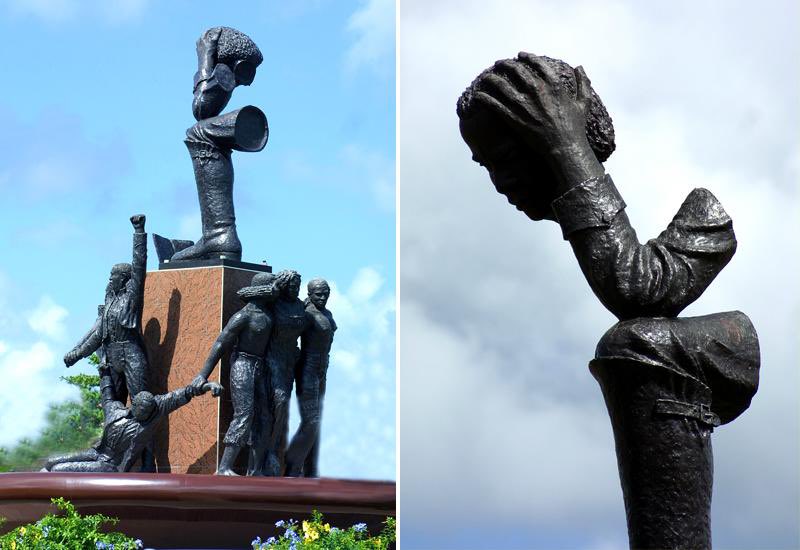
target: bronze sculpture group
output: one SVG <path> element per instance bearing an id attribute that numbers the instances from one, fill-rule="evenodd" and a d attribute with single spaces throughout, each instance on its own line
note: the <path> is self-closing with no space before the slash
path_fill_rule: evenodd
<path id="1" fill-rule="evenodd" d="M 613 428 L 631 548 L 675 549 L 711 547 L 710 515 L 713 469 L 710 434 L 715 427 L 730 422 L 745 411 L 757 389 L 760 361 L 757 333 L 745 314 L 735 311 L 696 317 L 677 317 L 682 310 L 698 298 L 734 255 L 736 243 L 731 219 L 709 190 L 693 189 L 667 228 L 656 238 L 640 245 L 626 214 L 623 199 L 602 164 L 615 149 L 611 119 L 581 66 L 574 69 L 562 61 L 522 52 L 514 59 L 500 60 L 479 75 L 461 96 L 457 105 L 461 133 L 476 161 L 486 168 L 496 189 L 532 220 L 555 220 L 570 244 L 587 282 L 602 304 L 620 320 L 600 340 L 589 369 L 600 384 Z"/>
<path id="2" fill-rule="evenodd" d="M 148 360 L 142 335 L 142 326 L 147 252 L 144 214 L 131 217 L 133 228 L 133 263 L 113 266 L 105 298 L 93 327 L 63 359 L 67 367 L 97 352 L 104 422 L 101 440 L 90 449 L 48 459 L 43 468 L 48 471 L 127 472 L 141 459 L 142 471 L 155 471 L 153 437 L 162 418 L 207 391 L 219 397 L 222 386 L 207 379 L 228 351 L 232 354 L 228 379 L 223 381 L 229 388 L 235 413 L 223 441 L 225 448 L 216 474 L 233 476 L 237 458 L 244 447 L 249 447 L 247 475 L 316 477 L 321 414 L 329 354 L 336 325 L 326 304 L 331 291 L 326 281 L 314 278 L 308 285 L 309 297 L 305 303 L 298 298 L 302 279 L 296 271 L 255 274 L 250 285 L 237 291 L 245 306 L 232 316 L 213 345 L 200 372 L 189 385 L 160 396 L 148 391 Z M 188 130 L 185 142 L 192 158 L 201 213 L 202 236 L 196 243 L 153 236 L 160 262 L 172 263 L 214 259 L 241 260 L 242 247 L 236 231 L 232 192 L 233 180 L 232 151 L 260 151 L 266 144 L 268 133 L 266 116 L 253 105 L 220 116 L 237 85 L 251 85 L 263 56 L 253 41 L 242 32 L 226 27 L 215 27 L 205 32 L 197 42 L 198 70 L 195 75 L 192 111 L 197 123 Z M 289 400 L 295 385 L 301 413 L 301 427 L 288 445 Z"/>
<path id="3" fill-rule="evenodd" d="M 225 448 L 217 473 L 221 475 L 235 475 L 234 466 L 241 449 L 250 446 L 247 475 L 318 477 L 314 446 L 319 436 L 319 415 L 321 410 L 329 354 L 336 326 L 331 314 L 325 307 L 329 294 L 328 283 L 321 279 L 312 280 L 308 285 L 309 297 L 305 304 L 298 299 L 300 276 L 295 271 L 287 270 L 275 275 L 268 273 L 256 273 L 250 286 L 241 289 L 238 294 L 247 304 L 231 317 L 214 344 L 202 370 L 190 385 L 198 392 L 202 390 L 215 366 L 226 352 L 232 352 L 229 380 L 234 411 L 234 415 L 223 440 Z M 285 461 L 288 426 L 289 400 L 295 383 L 301 412 L 301 423 L 288 454 L 296 460 L 292 463 Z M 320 315 L 327 320 L 323 327 L 319 321 Z M 298 348 L 297 341 L 302 336 L 302 348 Z"/>

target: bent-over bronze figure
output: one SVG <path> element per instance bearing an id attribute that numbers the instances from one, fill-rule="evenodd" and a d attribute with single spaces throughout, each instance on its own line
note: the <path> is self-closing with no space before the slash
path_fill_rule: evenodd
<path id="1" fill-rule="evenodd" d="M 713 471 L 710 434 L 715 427 L 730 422 L 746 410 L 758 386 L 759 352 L 757 335 L 747 316 L 737 311 L 680 319 L 677 314 L 698 298 L 732 257 L 737 247 L 731 219 L 709 190 L 693 189 L 667 228 L 656 238 L 641 245 L 625 211 L 625 202 L 601 163 L 615 150 L 612 122 L 582 67 L 574 69 L 562 61 L 522 52 L 514 59 L 501 60 L 479 75 L 459 99 L 457 107 L 461 133 L 476 161 L 485 166 L 496 189 L 533 220 L 550 219 L 560 224 L 564 239 L 569 241 L 587 282 L 602 304 L 620 320 L 601 339 L 589 368 L 601 386 L 613 427 L 631 548 L 711 548 L 709 519 Z"/>

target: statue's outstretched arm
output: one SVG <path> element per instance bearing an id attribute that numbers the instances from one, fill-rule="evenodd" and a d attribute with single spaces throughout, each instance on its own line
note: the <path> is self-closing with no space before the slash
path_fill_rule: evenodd
<path id="1" fill-rule="evenodd" d="M 648 316 L 657 317 L 673 317 L 698 298 L 732 257 L 736 249 L 736 242 L 731 220 L 714 195 L 704 189 L 696 189 L 691 192 L 665 231 L 645 244 L 640 244 L 624 210 L 625 206 L 610 177 L 606 175 L 579 184 L 553 202 L 553 210 L 589 284 L 604 306 L 620 319 Z"/>
<path id="2" fill-rule="evenodd" d="M 233 315 L 221 332 L 213 345 L 201 371 L 193 381 L 192 385 L 198 393 L 200 391 L 217 364 L 221 359 L 225 352 L 230 351 L 235 344 L 241 331 L 247 326 L 247 315 L 241 311 Z"/>
<path id="3" fill-rule="evenodd" d="M 102 343 L 101 325 L 103 313 L 101 308 L 98 316 L 92 327 L 79 341 L 71 351 L 67 352 L 64 357 L 65 366 L 69 367 L 73 365 L 81 359 L 88 357 L 99 348 Z"/>

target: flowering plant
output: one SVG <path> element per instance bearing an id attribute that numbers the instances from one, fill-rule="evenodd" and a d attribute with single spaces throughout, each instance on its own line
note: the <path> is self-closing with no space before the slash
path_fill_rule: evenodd
<path id="1" fill-rule="evenodd" d="M 252 550 L 386 550 L 396 537 L 396 519 L 388 516 L 384 523 L 385 527 L 379 535 L 370 537 L 365 523 L 358 523 L 346 529 L 340 529 L 323 522 L 323 515 L 314 509 L 310 522 L 305 520 L 299 523 L 294 520 L 284 521 L 279 521 L 274 525 L 285 530 L 281 537 L 271 537 L 263 542 L 259 536 L 251 542 Z"/>
<path id="2" fill-rule="evenodd" d="M 105 524 L 115 525 L 118 520 L 99 514 L 81 516 L 70 502 L 62 498 L 55 498 L 50 501 L 66 514 L 62 515 L 49 514 L 37 522 L 18 527 L 0 537 L 0 549 L 5 550 L 133 550 L 144 548 L 141 540 L 135 540 L 120 533 L 106 533 L 99 530 Z"/>

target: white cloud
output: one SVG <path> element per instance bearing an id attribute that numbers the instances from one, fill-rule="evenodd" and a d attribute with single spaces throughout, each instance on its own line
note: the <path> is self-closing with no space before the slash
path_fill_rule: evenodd
<path id="1" fill-rule="evenodd" d="M 59 365 L 57 354 L 49 343 L 38 341 L 30 345 L 22 345 L 8 349 L 6 353 L 0 355 L 0 375 L 3 381 L 3 389 L 0 393 L 0 419 L 6 418 L 2 421 L 3 429 L 0 433 L 0 446 L 12 445 L 24 437 L 33 437 L 44 427 L 47 408 L 49 403 L 76 397 L 76 390 L 58 380 L 59 370 L 63 370 L 63 364 Z M 24 421 L 8 421 L 8 417 L 17 418 L 24 418 Z"/>
<path id="2" fill-rule="evenodd" d="M 383 277 L 375 270 L 370 268 L 363 268 L 358 271 L 354 280 L 350 286 L 347 295 L 354 301 L 360 303 L 366 302 L 373 298 L 383 285 L 385 281 Z"/>
<path id="3" fill-rule="evenodd" d="M 77 393 L 75 389 L 57 379 L 64 373 L 64 366 L 54 348 L 64 337 L 65 331 L 64 320 L 68 314 L 67 310 L 47 296 L 42 296 L 35 307 L 23 315 L 30 330 L 24 330 L 25 324 L 19 323 L 9 306 L 11 302 L 7 293 L 11 288 L 10 282 L 0 273 L 0 322 L 1 327 L 17 326 L 11 338 L 0 341 L 0 379 L 4 380 L 0 394 L 0 423 L 3 427 L 0 437 L 0 446 L 12 445 L 22 438 L 35 436 L 45 423 L 45 414 L 50 403 L 76 397 Z M 10 420 L 24 417 L 24 422 Z"/>
<path id="4" fill-rule="evenodd" d="M 494 191 L 484 169 L 473 163 L 459 135 L 454 102 L 480 70 L 523 49 L 583 65 L 615 121 L 618 148 L 606 166 L 621 191 L 641 241 L 659 234 L 693 186 L 709 187 L 733 217 L 740 246 L 735 258 L 686 316 L 740 308 L 751 317 L 762 339 L 762 385 L 746 415 L 715 433 L 714 535 L 716 544 L 728 548 L 797 547 L 798 427 L 797 411 L 796 322 L 800 307 L 795 276 L 798 270 L 797 220 L 798 110 L 799 84 L 785 73 L 798 53 L 796 33 L 796 6 L 774 3 L 758 6 L 740 3 L 726 10 L 680 2 L 665 6 L 619 1 L 598 5 L 587 2 L 405 2 L 401 4 L 400 84 L 401 216 L 401 482 L 403 523 L 405 548 L 426 548 L 426 541 L 468 532 L 472 538 L 449 547 L 480 548 L 478 528 L 460 519 L 479 517 L 489 526 L 523 522 L 531 527 L 504 548 L 619 547 L 625 544 L 624 517 L 608 419 L 598 387 L 586 368 L 598 339 L 615 320 L 593 296 L 556 224 L 530 222 Z M 740 522 L 743 505 L 751 521 Z"/>
<path id="5" fill-rule="evenodd" d="M 68 315 L 67 310 L 53 301 L 50 297 L 45 295 L 41 297 L 37 306 L 27 314 L 27 320 L 29 327 L 38 334 L 57 341 L 63 340 L 66 334 L 66 328 L 63 322 Z"/>
<path id="6" fill-rule="evenodd" d="M 355 41 L 346 54 L 345 65 L 348 71 L 353 72 L 361 68 L 367 67 L 371 68 L 380 74 L 393 75 L 393 62 L 395 38 L 395 0 L 362 0 L 360 8 L 353 13 L 349 19 L 347 28 L 355 37 Z"/>
<path id="7" fill-rule="evenodd" d="M 334 281 L 329 281 L 331 292 L 328 306 L 338 326 L 331 352 L 320 455 L 320 468 L 323 475 L 348 478 L 395 479 L 395 375 L 394 362 L 395 338 L 394 329 L 395 299 L 393 289 L 387 288 L 385 278 L 374 268 L 366 267 L 358 270 L 344 293 Z M 293 431 L 298 423 L 297 414 L 290 418 Z"/>

